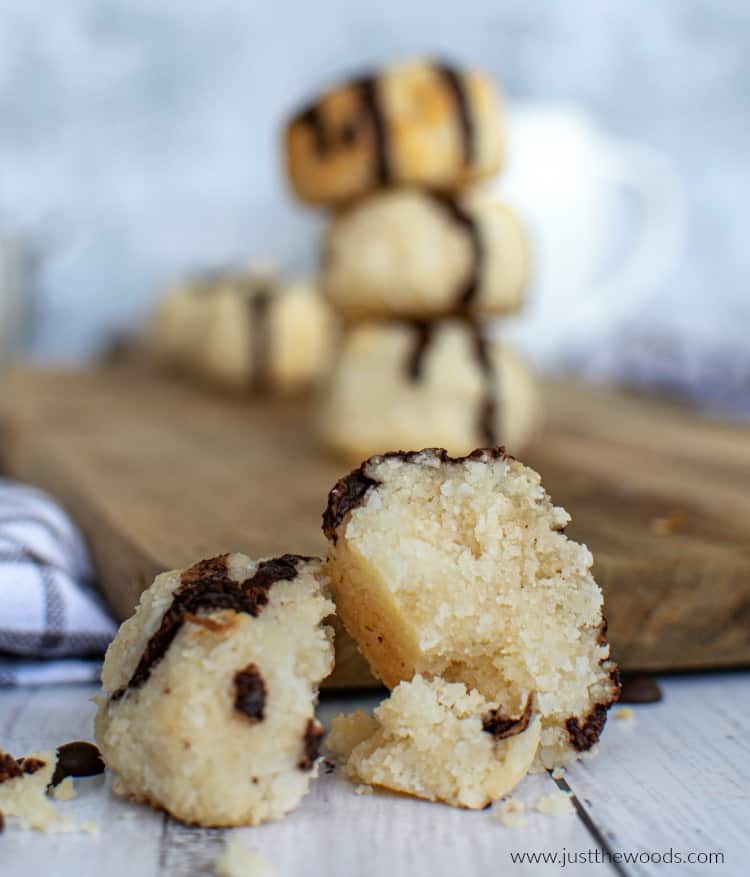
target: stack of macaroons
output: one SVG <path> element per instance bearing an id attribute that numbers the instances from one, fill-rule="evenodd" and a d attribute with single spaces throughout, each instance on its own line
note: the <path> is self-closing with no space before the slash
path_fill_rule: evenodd
<path id="1" fill-rule="evenodd" d="M 478 445 L 493 446 L 503 442 L 516 451 L 530 439 L 539 418 L 536 386 L 525 364 L 511 351 L 489 338 L 487 320 L 517 311 L 523 302 L 528 270 L 528 254 L 523 230 L 513 210 L 473 185 L 497 173 L 503 161 L 503 125 L 498 95 L 487 76 L 428 61 L 411 61 L 332 88 L 287 124 L 287 171 L 296 194 L 304 202 L 332 208 L 322 261 L 322 291 L 347 327 L 323 397 L 319 429 L 327 446 L 355 460 L 392 447 L 444 446 L 452 453 L 465 453 Z"/>

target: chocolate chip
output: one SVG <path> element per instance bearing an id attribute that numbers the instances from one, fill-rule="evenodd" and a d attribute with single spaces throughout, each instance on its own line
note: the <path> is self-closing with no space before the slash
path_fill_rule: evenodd
<path id="1" fill-rule="evenodd" d="M 626 676 L 622 679 L 621 686 L 621 691 L 619 701 L 623 703 L 639 704 L 654 703 L 662 700 L 662 692 L 656 680 L 649 676 L 641 675 L 639 676 Z"/>
<path id="2" fill-rule="evenodd" d="M 228 554 L 202 561 L 185 571 L 181 574 L 181 586 L 174 592 L 172 603 L 163 616 L 160 626 L 150 638 L 128 685 L 114 692 L 111 697 L 112 701 L 120 700 L 128 689 L 142 686 L 148 679 L 154 667 L 163 657 L 188 616 L 199 611 L 229 609 L 257 617 L 268 602 L 268 593 L 274 582 L 294 579 L 297 574 L 297 564 L 312 559 L 305 556 L 288 554 L 268 560 L 259 563 L 254 574 L 243 582 L 237 582 L 228 575 Z"/>
<path id="3" fill-rule="evenodd" d="M 47 764 L 44 760 L 36 758 L 22 758 L 16 759 L 11 755 L 3 752 L 0 756 L 0 783 L 12 780 L 22 776 L 25 774 L 31 775 L 35 773 Z"/>
<path id="4" fill-rule="evenodd" d="M 235 674 L 234 683 L 236 692 L 234 705 L 234 709 L 242 713 L 253 722 L 261 722 L 264 718 L 264 711 L 266 700 L 266 686 L 262 675 L 255 664 L 250 664 Z"/>
<path id="5" fill-rule="evenodd" d="M 325 733 L 324 727 L 314 719 L 309 719 L 306 726 L 303 738 L 304 755 L 297 765 L 300 770 L 311 770 L 320 753 L 322 743 Z"/>
<path id="6" fill-rule="evenodd" d="M 22 776 L 23 770 L 18 761 L 12 755 L 3 752 L 0 756 L 0 783 L 2 783 L 16 778 Z"/>
<path id="7" fill-rule="evenodd" d="M 84 777 L 97 775 L 103 773 L 105 769 L 105 764 L 102 758 L 100 751 L 96 745 L 87 741 L 74 741 L 61 745 L 57 750 L 57 763 L 51 781 L 51 786 L 57 786 L 65 777 Z"/>

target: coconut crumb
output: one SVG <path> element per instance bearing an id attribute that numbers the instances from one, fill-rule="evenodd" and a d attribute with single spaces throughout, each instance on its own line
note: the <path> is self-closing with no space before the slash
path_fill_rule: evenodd
<path id="1" fill-rule="evenodd" d="M 494 820 L 509 828 L 523 828 L 528 824 L 525 815 L 525 806 L 523 802 L 513 797 L 510 797 L 494 803 L 491 809 L 491 815 Z"/>
<path id="2" fill-rule="evenodd" d="M 634 710 L 629 707 L 621 707 L 615 714 L 615 718 L 622 720 L 631 720 L 634 718 L 635 714 Z"/>
<path id="3" fill-rule="evenodd" d="M 266 859 L 256 852 L 249 849 L 237 841 L 227 840 L 221 857 L 215 860 L 213 864 L 215 874 L 219 877 L 275 877 L 276 871 Z"/>
<path id="4" fill-rule="evenodd" d="M 573 794 L 557 789 L 541 798 L 536 802 L 535 809 L 540 812 L 550 815 L 563 815 L 575 813 L 575 808 L 571 800 Z"/>
<path id="5" fill-rule="evenodd" d="M 53 751 L 31 753 L 19 762 L 38 762 L 39 766 L 32 772 L 24 772 L 0 782 L 0 809 L 6 817 L 14 817 L 16 825 L 21 828 L 48 831 L 61 819 L 59 812 L 47 798 L 46 790 L 52 778 L 57 757 Z"/>
<path id="6" fill-rule="evenodd" d="M 347 759 L 356 746 L 373 735 L 379 726 L 378 721 L 364 710 L 359 709 L 349 714 L 340 714 L 334 717 L 331 724 L 331 729 L 326 741 L 327 749 L 341 759 Z"/>
<path id="7" fill-rule="evenodd" d="M 60 801 L 62 802 L 74 799 L 77 795 L 72 777 L 65 777 L 53 790 L 53 796 L 56 801 Z"/>

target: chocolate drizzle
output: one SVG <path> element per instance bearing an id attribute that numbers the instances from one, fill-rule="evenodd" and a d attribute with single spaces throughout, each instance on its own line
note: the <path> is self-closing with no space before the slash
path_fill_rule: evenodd
<path id="1" fill-rule="evenodd" d="M 377 486 L 381 483 L 367 476 L 364 471 L 365 463 L 336 483 L 329 493 L 327 505 L 323 515 L 323 531 L 327 539 L 336 544 L 337 540 L 336 529 L 351 510 L 361 505 L 367 492 L 373 487 Z"/>
<path id="2" fill-rule="evenodd" d="M 415 343 L 407 364 L 407 373 L 410 381 L 417 382 L 422 378 L 423 374 L 424 359 L 432 340 L 432 322 L 425 320 L 415 320 L 413 324 L 416 334 Z"/>
<path id="3" fill-rule="evenodd" d="M 608 705 L 602 704 L 596 704 L 581 724 L 579 718 L 568 718 L 565 724 L 572 746 L 579 752 L 586 751 L 596 744 L 605 725 Z"/>
<path id="4" fill-rule="evenodd" d="M 463 228 L 469 240 L 471 251 L 469 270 L 465 279 L 457 292 L 456 303 L 458 311 L 464 311 L 471 307 L 478 293 L 483 268 L 484 250 L 479 228 L 473 216 L 459 204 L 455 198 L 441 193 L 431 192 L 432 196 L 441 207 L 448 213 L 452 220 Z"/>
<path id="5" fill-rule="evenodd" d="M 461 140 L 463 164 L 467 167 L 472 165 L 475 159 L 476 144 L 475 139 L 475 131 L 470 112 L 469 103 L 465 89 L 462 75 L 449 65 L 441 64 L 436 64 L 435 69 L 443 78 L 454 99 L 458 126 Z"/>
<path id="6" fill-rule="evenodd" d="M 298 116 L 298 121 L 311 128 L 313 133 L 316 153 L 319 158 L 324 158 L 329 150 L 330 146 L 321 114 L 319 104 L 314 104 L 307 109 L 301 112 Z"/>
<path id="7" fill-rule="evenodd" d="M 250 368 L 251 386 L 257 391 L 263 391 L 269 386 L 271 374 L 271 335 L 270 314 L 272 298 L 271 291 L 268 285 L 264 284 L 250 293 L 248 300 L 248 313 L 250 337 L 251 359 Z"/>
<path id="8" fill-rule="evenodd" d="M 257 617 L 268 602 L 268 593 L 274 582 L 294 579 L 297 574 L 297 564 L 310 559 L 299 555 L 285 555 L 259 563 L 254 574 L 242 582 L 237 582 L 228 575 L 228 555 L 223 555 L 200 562 L 182 573 L 180 587 L 175 590 L 170 607 L 165 611 L 159 627 L 150 638 L 128 684 L 114 692 L 111 697 L 112 701 L 120 700 L 128 689 L 140 687 L 147 681 L 155 665 L 163 658 L 188 616 L 196 614 L 200 611 L 231 610 Z"/>
<path id="9" fill-rule="evenodd" d="M 315 152 L 318 158 L 324 159 L 339 145 L 350 149 L 357 141 L 361 120 L 368 119 L 372 133 L 373 163 L 373 175 L 378 184 L 382 186 L 387 185 L 391 180 L 391 171 L 388 153 L 386 124 L 378 92 L 378 80 L 376 76 L 369 75 L 353 81 L 351 85 L 359 94 L 360 110 L 339 129 L 335 132 L 325 123 L 319 101 L 297 115 L 296 120 L 310 128 L 313 134 Z"/>
<path id="10" fill-rule="evenodd" d="M 262 675 L 257 665 L 251 663 L 234 675 L 235 696 L 234 709 L 243 714 L 254 723 L 263 721 L 266 701 L 266 686 Z"/>
<path id="11" fill-rule="evenodd" d="M 482 334 L 481 327 L 476 323 L 472 322 L 472 339 L 474 346 L 476 359 L 481 371 L 483 379 L 483 394 L 480 404 L 478 426 L 479 434 L 482 441 L 489 447 L 495 446 L 498 441 L 497 423 L 498 419 L 498 403 L 496 390 L 499 378 L 496 374 L 489 344 Z"/>
<path id="12" fill-rule="evenodd" d="M 374 175 L 379 185 L 384 186 L 391 181 L 391 171 L 388 154 L 386 127 L 385 120 L 380 103 L 376 77 L 369 76 L 357 81 L 360 92 L 362 104 L 371 122 L 373 137 L 374 159 Z"/>
<path id="13" fill-rule="evenodd" d="M 497 394 L 497 377 L 490 346 L 482 334 L 480 325 L 471 318 L 463 317 L 467 331 L 470 333 L 474 355 L 482 377 L 483 390 L 478 413 L 477 428 L 480 441 L 489 448 L 498 444 L 498 430 L 497 426 L 499 409 Z M 415 338 L 406 363 L 407 378 L 412 382 L 419 382 L 424 377 L 424 362 L 434 337 L 433 324 L 429 321 L 414 321 Z"/>
<path id="14" fill-rule="evenodd" d="M 526 702 L 522 715 L 518 717 L 507 717 L 497 708 L 490 709 L 482 718 L 482 730 L 491 735 L 496 741 L 518 735 L 527 729 L 532 715 L 532 700 L 530 696 Z"/>
<path id="15" fill-rule="evenodd" d="M 303 737 L 303 756 L 298 763 L 299 770 L 310 770 L 319 756 L 322 743 L 325 733 L 324 727 L 314 719 L 309 719 L 306 725 Z"/>

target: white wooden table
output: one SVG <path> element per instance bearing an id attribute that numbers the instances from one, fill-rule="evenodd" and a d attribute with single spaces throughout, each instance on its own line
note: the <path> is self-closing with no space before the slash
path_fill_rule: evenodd
<path id="1" fill-rule="evenodd" d="M 99 835 L 45 835 L 8 828 L 0 838 L 0 876 L 56 875 L 63 877 L 177 877 L 212 874 L 210 863 L 219 855 L 227 834 L 265 855 L 284 877 L 371 877 L 441 877 L 518 874 L 721 875 L 725 877 L 750 873 L 750 672 L 662 679 L 665 700 L 658 704 L 634 707 L 635 717 L 624 721 L 611 715 L 598 758 L 576 765 L 564 777 L 579 802 L 577 815 L 554 817 L 531 811 L 525 829 L 509 829 L 495 821 L 489 811 L 470 812 L 381 793 L 361 795 L 337 772 L 322 775 L 296 812 L 278 823 L 228 832 L 184 827 L 145 807 L 135 807 L 111 796 L 106 776 L 76 781 L 78 798 L 59 806 L 100 824 Z M 54 688 L 0 690 L 0 745 L 16 755 L 79 738 L 92 739 L 93 686 L 67 686 Z M 562 853 L 602 858 L 602 853 L 665 854 L 723 854 L 724 863 L 667 864 L 654 862 L 559 864 Z M 547 774 L 527 778 L 515 795 L 531 804 L 555 787 Z M 339 711 L 374 703 L 372 698 L 325 699 L 320 708 L 324 722 Z M 557 855 L 558 862 L 514 864 L 510 854 L 523 853 Z"/>

